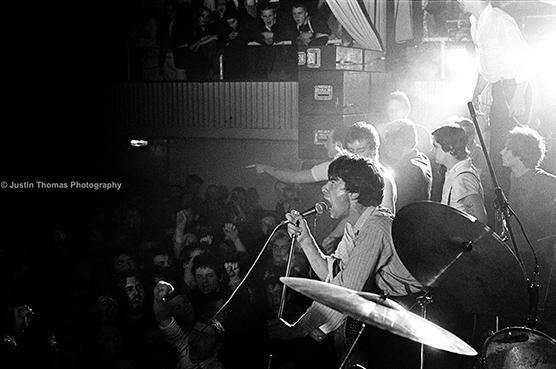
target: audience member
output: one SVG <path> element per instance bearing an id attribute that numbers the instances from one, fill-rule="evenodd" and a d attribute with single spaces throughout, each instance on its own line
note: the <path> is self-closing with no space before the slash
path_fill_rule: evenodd
<path id="1" fill-rule="evenodd" d="M 483 150 L 478 141 L 474 124 L 469 118 L 461 117 L 452 117 L 451 123 L 459 124 L 465 131 L 468 136 L 468 142 L 467 146 L 471 160 L 478 172 L 484 192 L 484 203 L 487 214 L 488 221 L 487 225 L 498 233 L 500 230 L 496 229 L 496 219 L 501 217 L 500 213 L 497 213 L 495 206 L 495 193 L 492 179 Z"/>
<path id="2" fill-rule="evenodd" d="M 155 81 L 162 80 L 161 69 L 159 64 L 161 55 L 159 50 L 160 46 L 157 42 L 157 36 L 161 36 L 158 31 L 160 24 L 161 16 L 154 6 L 152 9 L 145 9 L 132 29 L 132 34 L 130 38 L 130 43 L 136 50 L 138 54 L 139 68 L 140 74 L 139 79 L 142 81 Z M 170 66 L 173 61 L 173 54 L 171 60 L 167 60 Z M 130 56 L 131 60 L 135 59 Z"/>
<path id="3" fill-rule="evenodd" d="M 186 67 L 187 79 L 191 81 L 208 81 L 218 79 L 219 64 L 218 62 L 219 48 L 217 30 L 215 25 L 210 23 L 210 9 L 203 7 L 196 11 L 193 21 L 188 30 L 186 40 L 190 51 Z"/>
<path id="4" fill-rule="evenodd" d="M 278 17 L 276 9 L 273 5 L 269 4 L 259 9 L 260 19 L 255 22 L 252 28 L 251 40 L 262 45 L 271 45 L 285 41 L 291 40 L 294 31 L 293 24 L 289 18 L 282 17 Z"/>
<path id="5" fill-rule="evenodd" d="M 225 16 L 226 12 L 236 12 L 238 11 L 234 2 L 230 0 L 217 0 L 215 5 L 215 9 L 211 9 L 211 21 L 209 22 L 216 24 L 219 29 L 222 23 L 225 25 L 226 21 Z"/>
<path id="6" fill-rule="evenodd" d="M 386 141 L 385 145 L 388 154 L 391 159 L 395 160 L 390 167 L 396 183 L 397 190 L 396 209 L 400 209 L 406 205 L 418 201 L 429 201 L 431 196 L 432 176 L 432 171 L 430 161 L 428 157 L 417 149 L 417 136 L 415 124 L 410 119 L 401 119 L 391 123 L 388 127 L 385 137 Z"/>
<path id="7" fill-rule="evenodd" d="M 357 122 L 349 127 L 344 138 L 344 148 L 353 154 L 359 155 L 372 160 L 374 165 L 378 168 L 384 180 L 384 194 L 380 205 L 388 209 L 394 214 L 396 210 L 395 204 L 397 197 L 397 189 L 395 181 L 390 171 L 382 165 L 379 159 L 379 155 L 380 141 L 378 133 L 373 126 L 364 122 Z"/>
<path id="8" fill-rule="evenodd" d="M 386 113 L 387 121 L 376 126 L 381 142 L 385 141 L 386 132 L 390 123 L 400 119 L 408 119 L 411 112 L 411 103 L 407 95 L 403 92 L 398 90 L 390 93 L 388 97 Z M 431 152 L 433 148 L 431 135 L 429 130 L 426 126 L 414 122 L 417 130 L 417 150 L 426 155 L 430 158 Z M 431 200 L 440 201 L 441 197 L 442 186 L 444 179 L 444 173 L 436 162 L 432 159 L 431 164 L 432 173 Z M 396 160 L 389 157 L 387 153 L 386 145 L 382 145 L 379 149 L 380 157 L 382 163 L 387 166 L 391 166 Z"/>
<path id="9" fill-rule="evenodd" d="M 308 7 L 305 2 L 301 2 L 292 4 L 292 15 L 297 27 L 297 31 L 293 40 L 298 46 L 309 46 L 326 45 L 330 36 L 331 32 L 326 21 L 317 16 L 313 16 L 309 15 Z"/>
<path id="10" fill-rule="evenodd" d="M 546 152 L 544 139 L 538 132 L 530 128 L 522 127 L 516 127 L 510 131 L 505 147 L 500 153 L 502 158 L 502 164 L 511 169 L 508 203 L 514 216 L 510 218 L 511 225 L 516 241 L 518 251 L 525 271 L 532 281 L 535 268 L 535 258 L 529 244 L 536 250 L 539 267 L 539 277 L 536 281 L 539 285 L 540 326 L 548 334 L 556 334 L 556 324 L 553 318 L 556 313 L 556 301 L 554 293 L 554 282 L 556 275 L 556 246 L 555 232 L 556 228 L 556 176 L 540 168 Z"/>
<path id="11" fill-rule="evenodd" d="M 434 150 L 433 150 L 435 161 L 439 164 L 444 166 L 447 170 L 442 192 L 442 203 L 448 205 L 473 216 L 478 220 L 486 224 L 487 222 L 487 217 L 484 205 L 484 198 L 483 189 L 477 169 L 472 164 L 467 147 L 468 137 L 463 128 L 456 124 L 450 124 L 438 128 L 432 133 Z"/>
<path id="12" fill-rule="evenodd" d="M 161 18 L 158 26 L 156 38 L 157 42 L 160 47 L 159 60 L 160 74 L 163 80 L 171 81 L 176 80 L 186 80 L 186 65 L 188 57 L 188 48 L 187 31 L 189 20 L 186 13 L 180 11 L 179 5 L 177 0 L 166 0 L 165 5 L 165 13 Z"/>
<path id="13" fill-rule="evenodd" d="M 223 50 L 224 78 L 231 81 L 236 80 L 246 80 L 253 76 L 254 68 L 250 62 L 246 60 L 245 56 L 249 53 L 247 46 L 249 42 L 250 36 L 248 25 L 237 10 L 231 9 L 225 12 L 223 16 L 223 21 L 218 24 L 219 41 Z"/>
<path id="14" fill-rule="evenodd" d="M 221 347 L 225 334 L 225 330 L 221 323 L 215 319 L 197 319 L 190 334 L 183 330 L 171 314 L 171 310 L 166 298 L 174 290 L 172 285 L 162 281 L 158 283 L 153 292 L 154 296 L 153 306 L 154 314 L 159 326 L 167 340 L 177 351 L 179 360 L 176 368 L 185 369 L 201 368 L 214 369 L 224 369 L 223 365 L 218 359 L 218 353 Z"/>
<path id="15" fill-rule="evenodd" d="M 254 68 L 255 78 L 266 80 L 294 80 L 297 69 L 297 61 L 296 50 L 292 46 L 291 41 L 295 36 L 295 26 L 291 16 L 280 15 L 273 4 L 267 4 L 259 8 L 258 17 L 249 24 L 249 41 L 261 45 L 258 49 L 251 48 L 249 54 L 249 61 Z"/>
<path id="16" fill-rule="evenodd" d="M 275 211 L 278 216 L 281 217 L 290 211 L 295 208 L 299 209 L 301 204 L 300 195 L 301 188 L 298 184 L 294 183 L 287 183 L 284 188 L 282 200 L 276 203 Z"/>

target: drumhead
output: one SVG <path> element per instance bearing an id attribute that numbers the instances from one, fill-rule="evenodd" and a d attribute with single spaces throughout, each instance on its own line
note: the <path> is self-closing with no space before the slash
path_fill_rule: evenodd
<path id="1" fill-rule="evenodd" d="M 484 344 L 482 350 L 483 363 L 487 369 L 552 369 L 556 368 L 556 340 L 541 332 L 525 327 L 509 327 L 496 332 L 489 337 Z"/>

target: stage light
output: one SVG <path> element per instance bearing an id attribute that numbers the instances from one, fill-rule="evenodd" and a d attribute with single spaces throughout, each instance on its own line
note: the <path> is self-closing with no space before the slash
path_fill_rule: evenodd
<path id="1" fill-rule="evenodd" d="M 134 147 L 143 147 L 148 145 L 148 141 L 146 140 L 141 140 L 133 139 L 130 141 L 130 145 Z"/>
<path id="2" fill-rule="evenodd" d="M 447 48 L 445 57 L 446 67 L 454 71 L 463 71 L 473 66 L 473 58 L 469 53 L 464 45 L 460 46 L 451 46 Z"/>

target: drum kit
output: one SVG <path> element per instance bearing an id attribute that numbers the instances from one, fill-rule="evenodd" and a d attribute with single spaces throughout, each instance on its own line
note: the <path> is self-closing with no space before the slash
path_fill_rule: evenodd
<path id="1" fill-rule="evenodd" d="M 406 206 L 397 213 L 393 223 L 392 232 L 395 247 L 402 262 L 433 298 L 433 303 L 447 301 L 467 313 L 488 315 L 523 314 L 529 310 L 528 284 L 526 275 L 520 263 L 509 247 L 492 230 L 469 215 L 449 206 L 434 202 L 417 202 Z M 310 298 L 361 322 L 428 346 L 460 355 L 477 356 L 477 351 L 454 334 L 426 319 L 426 314 L 420 316 L 407 310 L 387 297 L 365 292 L 361 292 L 310 279 L 283 277 L 282 282 L 287 286 Z M 508 327 L 491 334 L 484 343 L 476 365 L 476 369 L 556 369 L 556 340 L 541 332 L 527 327 Z M 427 306 L 422 306 L 423 313 Z"/>

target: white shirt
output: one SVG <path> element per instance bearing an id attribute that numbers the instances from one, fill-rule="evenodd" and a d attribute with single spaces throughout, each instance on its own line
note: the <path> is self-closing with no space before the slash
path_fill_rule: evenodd
<path id="1" fill-rule="evenodd" d="M 327 161 L 316 165 L 311 168 L 311 172 L 314 180 L 315 182 L 326 181 L 328 180 L 328 168 L 331 162 L 332 161 Z"/>
<path id="2" fill-rule="evenodd" d="M 479 178 L 479 174 L 476 168 L 473 166 L 470 158 L 468 158 L 459 162 L 446 172 L 445 181 L 442 193 L 442 204 L 448 205 L 465 212 L 465 207 L 461 201 L 464 198 L 473 194 L 478 194 L 482 197 L 484 197 L 482 185 Z"/>
<path id="3" fill-rule="evenodd" d="M 490 3 L 480 15 L 478 19 L 472 14 L 470 18 L 471 24 L 471 35 L 474 42 L 479 60 L 478 72 L 487 82 L 494 83 L 504 79 L 515 79 L 519 83 L 530 80 L 533 74 L 533 68 L 529 48 L 515 20 L 508 14 L 498 8 L 493 8 Z"/>

